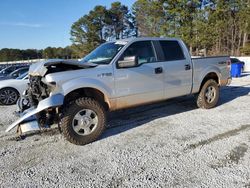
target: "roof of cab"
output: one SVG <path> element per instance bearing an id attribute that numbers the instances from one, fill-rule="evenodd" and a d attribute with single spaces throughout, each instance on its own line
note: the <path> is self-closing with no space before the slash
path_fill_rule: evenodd
<path id="1" fill-rule="evenodd" d="M 116 40 L 116 42 L 132 42 L 136 41 L 151 40 L 181 40 L 177 38 L 160 37 L 135 37 L 133 38 L 129 38 Z"/>

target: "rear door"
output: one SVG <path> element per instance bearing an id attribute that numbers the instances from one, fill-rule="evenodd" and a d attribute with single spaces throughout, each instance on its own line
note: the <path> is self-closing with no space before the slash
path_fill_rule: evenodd
<path id="1" fill-rule="evenodd" d="M 162 60 L 164 73 L 164 86 L 165 90 L 164 97 L 166 98 L 170 98 L 189 94 L 191 93 L 192 85 L 192 65 L 190 61 L 190 58 L 185 57 L 181 44 L 176 40 L 159 40 L 159 45 L 161 49 L 158 49 L 159 53 L 161 53 Z"/>
<path id="2" fill-rule="evenodd" d="M 140 104 L 147 103 L 155 101 L 162 100 L 164 97 L 163 71 L 162 62 L 158 62 L 153 45 L 152 46 L 152 41 L 148 40 L 149 41 L 137 41 L 128 46 L 124 52 L 118 60 L 122 60 L 127 57 L 136 56 L 138 59 L 138 65 L 133 67 L 119 68 L 117 64 L 114 68 L 115 82 L 116 93 L 117 99 L 117 108 L 123 108 Z"/>

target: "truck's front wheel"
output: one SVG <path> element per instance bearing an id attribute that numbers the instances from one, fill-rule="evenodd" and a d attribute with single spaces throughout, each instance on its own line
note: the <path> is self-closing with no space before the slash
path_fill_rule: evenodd
<path id="1" fill-rule="evenodd" d="M 101 135 L 105 128 L 106 120 L 106 116 L 104 108 L 98 102 L 93 99 L 89 98 L 80 98 L 73 102 L 68 106 L 67 106 L 64 114 L 62 120 L 61 126 L 62 132 L 65 138 L 70 142 L 77 145 L 84 145 L 92 142 L 98 139 L 99 136 Z"/>
<path id="2" fill-rule="evenodd" d="M 203 85 L 197 97 L 197 106 L 200 108 L 208 109 L 212 108 L 216 106 L 219 98 L 219 89 L 218 84 L 215 80 L 211 79 L 207 81 L 206 81 Z"/>

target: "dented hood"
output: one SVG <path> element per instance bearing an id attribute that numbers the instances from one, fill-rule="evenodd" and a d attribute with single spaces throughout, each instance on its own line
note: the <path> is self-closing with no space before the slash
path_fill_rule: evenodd
<path id="1" fill-rule="evenodd" d="M 74 60 L 55 59 L 54 59 L 49 59 L 51 60 L 48 60 L 36 63 L 31 65 L 29 69 L 29 75 L 36 76 L 44 76 L 48 70 L 48 67 L 55 65 L 61 64 L 66 67 L 69 66 L 75 66 L 79 68 L 88 68 L 97 66 L 96 64 L 90 63 L 84 63 L 80 61 Z"/>

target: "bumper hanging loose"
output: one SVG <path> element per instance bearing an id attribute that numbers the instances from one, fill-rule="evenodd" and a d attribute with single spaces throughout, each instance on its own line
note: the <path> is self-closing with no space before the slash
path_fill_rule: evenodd
<path id="1" fill-rule="evenodd" d="M 9 132 L 16 127 L 18 127 L 20 132 L 23 133 L 31 131 L 40 130 L 40 128 L 39 124 L 35 115 L 40 112 L 49 108 L 54 108 L 63 105 L 64 97 L 62 94 L 55 94 L 57 95 L 53 95 L 39 102 L 38 106 L 36 108 L 32 107 L 22 113 L 20 118 L 9 126 L 6 130 L 5 132 Z"/>

